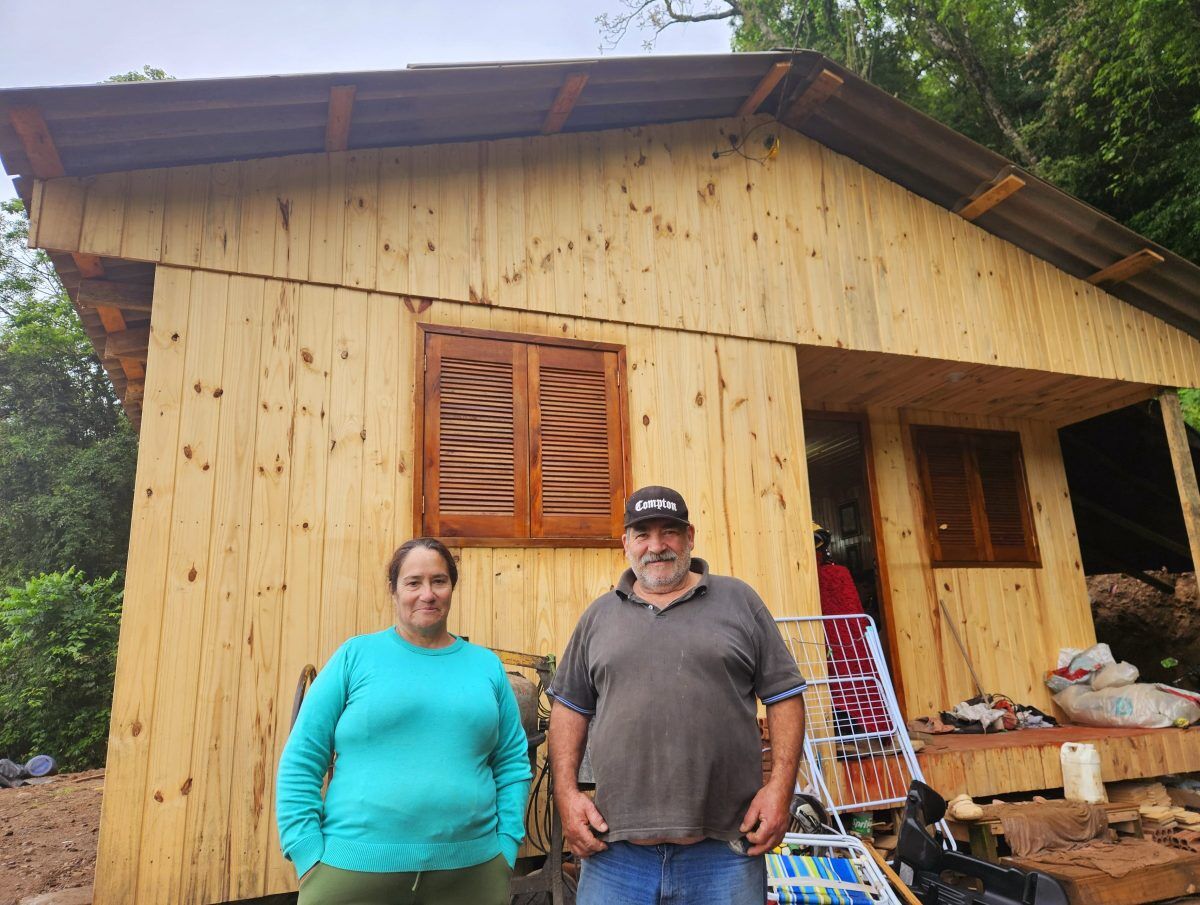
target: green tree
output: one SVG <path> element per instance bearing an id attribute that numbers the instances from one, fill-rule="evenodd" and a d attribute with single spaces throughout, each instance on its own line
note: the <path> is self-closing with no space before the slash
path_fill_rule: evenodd
<path id="1" fill-rule="evenodd" d="M 1186 422 L 1195 430 L 1200 431 L 1200 389 L 1181 389 L 1179 392 L 1182 410 Z"/>
<path id="2" fill-rule="evenodd" d="M 1037 13 L 1041 45 L 1028 70 L 1031 78 L 1045 83 L 1045 102 L 1029 130 L 1043 149 L 1041 175 L 1190 260 L 1200 260 L 1200 6 L 1189 0 L 1113 0 L 1065 3 L 1058 0 Z"/>
<path id="3" fill-rule="evenodd" d="M 73 308 L 44 255 L 24 248 L 28 224 L 19 200 L 0 205 L 0 583 L 17 583 L 36 573 L 78 568 L 90 576 L 105 576 L 124 569 L 128 536 L 137 441 Z"/>
<path id="4" fill-rule="evenodd" d="M 0 689 L 0 754 L 21 761 L 37 753 L 51 754 L 64 770 L 83 770 L 104 764 L 122 593 L 117 575 L 88 582 L 76 569 L 36 577 L 0 596 Z"/>
<path id="5" fill-rule="evenodd" d="M 172 80 L 175 78 L 169 75 L 162 69 L 144 65 L 140 71 L 134 70 L 121 74 L 113 75 L 104 81 L 113 83 L 124 83 L 131 82 Z"/>

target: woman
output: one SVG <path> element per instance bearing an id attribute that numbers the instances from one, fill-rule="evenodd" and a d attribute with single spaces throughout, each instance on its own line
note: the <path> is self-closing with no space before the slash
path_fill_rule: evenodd
<path id="1" fill-rule="evenodd" d="M 395 609 L 396 626 L 348 640 L 334 654 L 311 686 L 283 752 L 277 779 L 278 828 L 283 850 L 301 878 L 298 905 L 384 905 L 508 905 L 508 881 L 524 831 L 523 816 L 531 776 L 526 742 L 514 696 L 500 661 L 493 653 L 449 634 L 446 624 L 458 570 L 447 548 L 435 538 L 416 538 L 396 549 L 388 568 L 388 583 Z M 322 783 L 336 753 L 336 768 L 322 802 Z"/>

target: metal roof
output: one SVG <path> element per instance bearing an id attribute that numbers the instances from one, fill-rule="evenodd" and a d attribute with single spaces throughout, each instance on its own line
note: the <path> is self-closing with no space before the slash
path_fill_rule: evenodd
<path id="1" fill-rule="evenodd" d="M 34 170 L 6 113 L 13 107 L 36 107 L 44 118 L 68 176 L 323 151 L 332 87 L 356 86 L 348 145 L 350 149 L 497 139 L 538 134 L 567 77 L 585 72 L 589 80 L 561 131 L 578 132 L 732 116 L 776 63 L 792 62 L 791 72 L 768 94 L 758 111 L 779 114 L 783 123 L 951 211 L 1013 163 L 894 98 L 815 51 L 560 60 L 411 67 L 405 70 L 11 89 L 0 92 L 0 162 L 27 196 Z M 1147 247 L 1163 257 L 1163 264 L 1105 288 L 1114 295 L 1200 338 L 1200 268 L 1032 175 L 1017 170 L 1026 187 L 975 220 L 976 224 L 1081 279 Z M 788 114 L 792 103 L 824 69 L 844 80 L 840 89 L 799 119 Z"/>

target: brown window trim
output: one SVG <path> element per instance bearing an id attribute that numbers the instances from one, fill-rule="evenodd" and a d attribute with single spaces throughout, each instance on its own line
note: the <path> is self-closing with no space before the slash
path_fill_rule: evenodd
<path id="1" fill-rule="evenodd" d="M 414 537 L 424 532 L 423 500 L 425 489 L 424 433 L 425 425 L 425 358 L 428 334 L 442 334 L 479 339 L 615 353 L 617 357 L 618 398 L 620 433 L 620 467 L 626 495 L 632 490 L 626 350 L 623 345 L 605 342 L 572 339 L 561 337 L 424 323 L 418 323 L 413 386 L 415 399 L 414 430 L 417 440 L 414 444 L 414 465 L 412 511 Z M 444 537 L 444 541 L 452 548 L 486 547 L 499 548 L 621 548 L 620 535 L 613 537 L 586 536 L 582 537 Z"/>
<path id="2" fill-rule="evenodd" d="M 1042 568 L 1042 563 L 1036 530 L 1034 524 L 1027 472 L 1020 432 L 926 425 L 911 425 L 910 439 L 919 482 L 920 498 L 931 568 Z M 1019 483 L 1017 495 L 1025 541 L 1026 556 L 1021 558 L 939 558 L 940 542 L 932 496 L 933 486 L 929 475 L 927 457 L 920 437 L 932 434 L 939 434 L 956 438 L 983 437 L 995 440 L 999 437 L 1011 438 Z M 991 538 L 986 530 L 987 519 L 982 482 L 975 449 L 971 449 L 972 466 L 966 476 L 969 487 L 971 512 L 976 533 L 976 545 L 986 556 L 992 552 Z"/>

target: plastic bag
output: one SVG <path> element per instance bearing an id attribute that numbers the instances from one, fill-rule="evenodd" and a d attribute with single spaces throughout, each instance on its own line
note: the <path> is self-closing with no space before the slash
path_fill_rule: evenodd
<path id="1" fill-rule="evenodd" d="M 1044 680 L 1052 694 L 1057 694 L 1072 685 L 1089 683 L 1097 671 L 1107 665 L 1116 663 L 1107 643 L 1099 643 L 1084 650 L 1070 649 L 1063 649 L 1059 651 L 1058 668 L 1046 673 Z"/>
<path id="2" fill-rule="evenodd" d="M 1200 721 L 1200 706 L 1195 701 L 1160 689 L 1150 684 L 1139 683 L 1120 687 L 1112 687 L 1096 691 L 1086 685 L 1073 685 L 1054 695 L 1054 699 L 1072 721 L 1083 725 L 1121 727 L 1167 728 L 1182 720 L 1188 724 Z"/>
<path id="3" fill-rule="evenodd" d="M 1139 677 L 1139 669 L 1126 661 L 1122 661 L 1118 663 L 1105 665 L 1092 676 L 1090 684 L 1093 690 L 1098 691 L 1107 688 L 1123 687 L 1135 683 Z"/>

